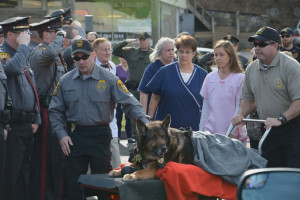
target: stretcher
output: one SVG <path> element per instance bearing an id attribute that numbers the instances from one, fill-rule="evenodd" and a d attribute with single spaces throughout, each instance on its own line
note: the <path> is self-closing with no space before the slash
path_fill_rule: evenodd
<path id="1" fill-rule="evenodd" d="M 262 153 L 262 145 L 271 130 L 271 128 L 270 128 L 266 130 L 259 142 L 258 149 L 259 154 L 261 155 Z M 244 118 L 243 121 L 243 122 L 247 123 L 248 122 L 265 123 L 266 121 L 267 120 L 255 119 L 248 119 Z M 226 136 L 230 137 L 228 136 L 238 127 L 231 124 L 226 133 Z"/>

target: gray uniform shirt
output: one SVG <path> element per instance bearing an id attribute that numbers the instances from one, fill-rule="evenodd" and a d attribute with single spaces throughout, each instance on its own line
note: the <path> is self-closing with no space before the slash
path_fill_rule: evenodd
<path id="1" fill-rule="evenodd" d="M 93 71 L 90 77 L 85 80 L 83 80 L 78 69 L 77 68 L 66 74 L 60 79 L 59 83 L 54 92 L 49 107 L 49 114 L 52 127 L 55 134 L 60 138 L 67 136 L 67 133 L 65 129 L 65 120 L 84 126 L 92 126 L 101 123 L 108 123 L 113 119 L 114 113 L 115 102 L 119 103 L 123 105 L 123 111 L 128 114 L 133 119 L 140 119 L 147 123 L 148 119 L 145 114 L 141 105 L 133 96 L 116 76 L 95 64 Z"/>
<path id="2" fill-rule="evenodd" d="M 57 35 L 54 41 L 48 45 L 44 42 L 39 45 L 33 49 L 29 61 L 30 65 L 33 70 L 35 74 L 35 78 L 37 87 L 37 91 L 39 95 L 48 95 L 52 93 L 60 77 L 65 73 L 64 68 L 60 59 L 58 56 L 58 53 L 63 50 L 63 43 L 64 37 L 60 35 Z"/>
<path id="3" fill-rule="evenodd" d="M 30 54 L 30 50 L 27 46 L 23 45 L 19 45 L 17 51 L 14 50 L 4 41 L 0 49 L 0 60 L 3 66 L 7 79 L 8 92 L 13 104 L 13 109 L 21 111 L 30 112 L 36 112 L 35 123 L 40 125 L 40 116 L 39 111 L 37 107 L 36 100 L 33 89 L 25 75 L 24 70 L 25 69 L 27 70 L 34 84 L 35 84 L 34 75 L 33 71 L 29 68 L 27 64 L 28 62 L 28 58 Z"/>

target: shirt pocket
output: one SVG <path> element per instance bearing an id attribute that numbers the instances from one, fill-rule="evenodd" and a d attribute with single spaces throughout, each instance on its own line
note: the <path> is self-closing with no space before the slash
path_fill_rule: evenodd
<path id="1" fill-rule="evenodd" d="M 75 91 L 66 90 L 68 91 L 62 91 L 62 94 L 65 101 L 65 103 L 67 110 L 67 117 L 70 116 L 68 117 L 72 116 L 73 118 L 78 114 L 79 104 L 78 106 L 79 100 L 79 96 L 78 92 L 74 90 Z"/>

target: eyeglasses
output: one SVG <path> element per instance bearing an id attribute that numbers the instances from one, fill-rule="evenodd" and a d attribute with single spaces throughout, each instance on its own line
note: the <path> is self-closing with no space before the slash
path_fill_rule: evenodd
<path id="1" fill-rule="evenodd" d="M 86 60 L 91 56 L 86 54 L 85 55 L 81 56 L 83 57 L 75 56 L 72 58 L 76 61 L 80 61 L 82 58 L 82 60 Z"/>
<path id="2" fill-rule="evenodd" d="M 112 51 L 112 49 L 101 49 L 101 51 L 109 53 L 113 52 Z"/>
<path id="3" fill-rule="evenodd" d="M 272 43 L 258 42 L 254 42 L 254 46 L 257 47 L 258 46 L 262 48 L 263 48 L 271 44 Z"/>
<path id="4" fill-rule="evenodd" d="M 91 43 L 92 43 L 96 40 L 87 40 Z"/>
<path id="5" fill-rule="evenodd" d="M 281 38 L 290 38 L 290 35 L 281 35 Z"/>

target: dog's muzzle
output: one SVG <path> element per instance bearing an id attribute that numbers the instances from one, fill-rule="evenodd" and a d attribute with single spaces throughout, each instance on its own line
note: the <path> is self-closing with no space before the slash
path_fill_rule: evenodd
<path id="1" fill-rule="evenodd" d="M 167 152 L 167 146 L 166 145 L 162 145 L 160 146 L 155 148 L 153 152 L 154 155 L 160 158 L 163 158 L 165 153 Z"/>

